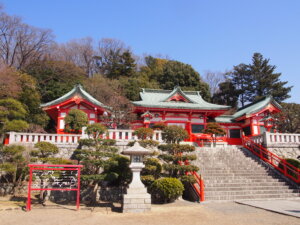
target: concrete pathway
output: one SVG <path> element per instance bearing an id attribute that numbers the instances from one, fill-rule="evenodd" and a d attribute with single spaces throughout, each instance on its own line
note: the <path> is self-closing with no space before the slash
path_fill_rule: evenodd
<path id="1" fill-rule="evenodd" d="M 300 218 L 300 200 L 253 200 L 244 200 L 242 201 L 236 201 L 236 203 L 255 207 L 278 213 L 292 216 Z"/>

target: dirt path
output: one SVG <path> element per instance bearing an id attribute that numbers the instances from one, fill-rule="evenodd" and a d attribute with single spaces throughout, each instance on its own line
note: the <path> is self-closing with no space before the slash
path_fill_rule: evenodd
<path id="1" fill-rule="evenodd" d="M 175 203 L 167 205 L 154 205 L 151 212 L 140 214 L 125 214 L 113 212 L 108 208 L 103 207 L 94 209 L 94 211 L 83 209 L 79 212 L 66 208 L 35 208 L 30 212 L 25 212 L 20 210 L 0 211 L 0 225 L 78 225 L 119 225 L 117 224 L 128 225 L 136 224 L 140 225 L 149 224 L 165 225 L 169 224 L 174 225 L 187 225 L 191 224 L 212 225 L 300 225 L 300 219 L 293 217 L 270 212 L 263 210 L 231 202 L 223 203 L 214 203 L 200 204 L 179 201 Z"/>

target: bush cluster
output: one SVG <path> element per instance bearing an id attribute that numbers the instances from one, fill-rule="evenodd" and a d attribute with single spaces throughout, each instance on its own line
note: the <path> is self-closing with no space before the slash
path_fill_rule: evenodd
<path id="1" fill-rule="evenodd" d="M 152 196 L 153 202 L 160 203 L 167 203 L 175 201 L 175 200 L 183 194 L 184 188 L 183 184 L 180 180 L 176 178 L 172 178 L 168 177 L 169 178 L 161 178 L 153 182 L 149 189 Z"/>

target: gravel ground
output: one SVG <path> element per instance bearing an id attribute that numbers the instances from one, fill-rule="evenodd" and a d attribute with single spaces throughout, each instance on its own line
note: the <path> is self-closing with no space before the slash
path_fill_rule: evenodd
<path id="1" fill-rule="evenodd" d="M 220 203 L 209 203 L 199 204 L 187 202 L 180 200 L 175 203 L 164 205 L 153 205 L 151 213 L 125 214 L 112 211 L 110 207 L 81 208 L 80 212 L 74 211 L 74 207 L 59 206 L 33 207 L 33 211 L 25 212 L 21 210 L 10 210 L 0 211 L 0 225 L 78 225 L 107 225 L 119 225 L 117 224 L 128 225 L 136 224 L 140 225 L 149 224 L 165 225 L 163 224 L 180 225 L 198 224 L 205 225 L 300 225 L 300 219 L 263 210 L 244 205 L 237 204 L 232 202 Z"/>

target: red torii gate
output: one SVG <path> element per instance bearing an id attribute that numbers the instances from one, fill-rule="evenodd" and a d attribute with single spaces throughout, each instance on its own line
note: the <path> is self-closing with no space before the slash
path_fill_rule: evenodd
<path id="1" fill-rule="evenodd" d="M 31 191 L 45 191 L 49 190 L 54 191 L 76 191 L 76 209 L 79 210 L 80 202 L 80 176 L 81 168 L 84 166 L 80 165 L 62 165 L 42 164 L 29 164 L 29 172 L 28 193 L 27 204 L 26 211 L 30 211 L 31 209 Z M 74 188 L 32 188 L 32 185 L 33 171 L 77 171 L 77 186 Z"/>

